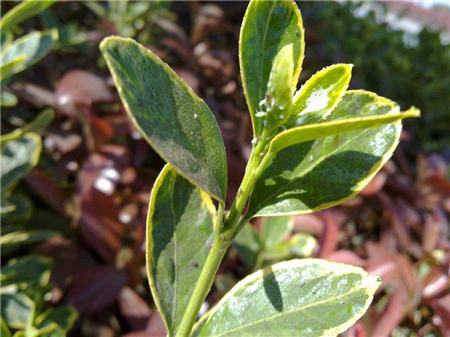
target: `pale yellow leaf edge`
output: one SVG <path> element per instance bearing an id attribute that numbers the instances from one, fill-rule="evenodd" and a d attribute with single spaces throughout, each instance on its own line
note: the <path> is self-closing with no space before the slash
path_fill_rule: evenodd
<path id="1" fill-rule="evenodd" d="M 184 79 L 183 79 L 166 63 L 156 55 L 153 52 L 131 38 L 126 38 L 118 36 L 108 36 L 102 40 L 99 47 L 107 64 L 118 92 L 126 111 L 134 126 L 140 133 L 156 153 L 165 161 L 169 163 L 176 168 L 178 174 L 200 189 L 205 188 L 196 182 L 187 175 L 182 170 L 172 163 L 168 161 L 163 153 L 153 145 L 153 142 L 139 125 L 133 114 L 128 102 L 124 99 L 123 89 L 122 85 L 118 85 L 118 77 L 107 52 L 108 45 L 114 43 L 135 44 L 145 56 L 148 56 L 176 78 L 179 83 L 186 89 L 191 97 L 200 104 L 203 104 L 211 111 L 209 107 L 204 100 L 199 97 L 187 83 Z M 219 202 L 225 203 L 226 191 L 223 191 L 225 195 L 221 196 L 209 190 L 208 193 Z M 212 116 L 215 123 L 220 135 L 220 129 L 216 119 Z M 225 154 L 225 147 L 222 139 L 221 144 Z"/>
<path id="2" fill-rule="evenodd" d="M 364 179 L 357 183 L 352 193 L 345 197 L 338 200 L 321 204 L 311 209 L 301 211 L 279 212 L 274 213 L 266 212 L 263 213 L 257 212 L 247 219 L 248 220 L 254 217 L 260 217 L 262 216 L 267 217 L 291 215 L 297 215 L 308 214 L 325 209 L 341 204 L 353 198 L 364 189 L 376 174 L 391 157 L 399 144 L 402 127 L 402 120 L 397 121 L 389 124 L 396 126 L 396 139 L 386 153 L 382 156 L 378 162 L 367 175 Z M 378 98 L 382 101 L 395 107 L 398 106 L 392 101 L 367 90 L 349 90 L 348 93 L 354 93 L 356 92 L 368 94 Z"/>
<path id="3" fill-rule="evenodd" d="M 168 332 L 170 332 L 169 325 L 163 313 L 162 307 L 154 280 L 156 275 L 153 274 L 151 266 L 153 247 L 153 240 L 152 238 L 153 228 L 151 220 L 155 210 L 156 200 L 158 192 L 166 177 L 172 171 L 184 178 L 169 162 L 163 168 L 156 179 L 152 188 L 150 196 L 148 210 L 146 220 L 146 269 L 149 285 L 153 299 L 157 308 L 160 313 Z M 202 204 L 206 207 L 211 214 L 213 228 L 215 227 L 216 215 L 216 209 L 210 196 L 194 184 L 192 184 L 200 194 Z"/>
<path id="4" fill-rule="evenodd" d="M 362 276 L 361 288 L 365 288 L 365 290 L 368 295 L 368 299 L 364 304 L 359 314 L 355 316 L 338 326 L 324 331 L 324 333 L 318 337 L 334 337 L 343 332 L 353 325 L 364 315 L 371 303 L 374 295 L 381 283 L 380 276 L 371 275 L 359 267 L 341 263 L 331 262 L 322 259 L 312 258 L 306 258 L 302 259 L 295 259 L 278 263 L 269 267 L 270 273 L 284 269 L 289 269 L 298 267 L 302 267 L 311 263 L 315 263 L 326 267 L 328 271 L 333 272 L 334 276 L 350 273 L 358 274 Z M 196 323 L 193 330 L 196 337 L 201 331 L 202 326 L 207 323 L 208 319 L 226 302 L 234 296 L 240 289 L 253 283 L 264 276 L 266 268 L 251 274 L 235 284 L 233 288 L 209 311 Z"/>

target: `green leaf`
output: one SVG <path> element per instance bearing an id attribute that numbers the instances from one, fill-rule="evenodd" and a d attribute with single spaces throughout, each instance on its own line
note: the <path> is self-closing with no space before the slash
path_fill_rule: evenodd
<path id="1" fill-rule="evenodd" d="M 32 288 L 49 285 L 48 284 L 50 280 L 51 270 L 53 266 L 51 259 L 42 256 L 30 255 L 8 261 L 4 267 L 2 267 L 0 275 L 1 285 L 2 288 L 11 285 L 15 285 L 21 288 Z"/>
<path id="2" fill-rule="evenodd" d="M 17 231 L 6 234 L 0 235 L 0 245 L 2 256 L 8 254 L 21 247 L 32 244 L 48 240 L 50 238 L 58 234 L 58 232 L 51 230 L 32 230 L 28 231 Z"/>
<path id="3" fill-rule="evenodd" d="M 275 245 L 269 248 L 264 251 L 264 259 L 272 261 L 279 261 L 292 258 L 293 257 L 309 257 L 313 254 L 317 247 L 317 240 L 311 235 L 303 233 L 299 233 L 294 235 L 288 240 L 282 241 Z"/>
<path id="4" fill-rule="evenodd" d="M 0 165 L 0 183 L 2 190 L 2 194 L 13 188 L 18 181 L 22 178 L 38 163 L 42 147 L 41 138 L 36 133 L 27 133 L 24 137 L 1 144 L 1 159 L 2 165 Z"/>
<path id="5" fill-rule="evenodd" d="M 0 320 L 0 335 L 3 337 L 11 337 L 11 333 L 7 325 L 1 317 Z"/>
<path id="6" fill-rule="evenodd" d="M 296 4 L 292 1 L 259 1 L 255 0 L 250 2 L 244 17 L 241 29 L 239 47 L 239 58 L 243 87 L 252 121 L 254 134 L 257 136 L 261 134 L 263 127 L 263 119 L 255 116 L 259 109 L 259 104 L 265 97 L 272 67 L 275 57 L 284 46 L 292 44 L 294 56 L 294 70 L 293 83 L 297 82 L 300 73 L 304 55 L 304 33 L 303 24 L 300 12 Z"/>
<path id="7" fill-rule="evenodd" d="M 315 74 L 298 90 L 293 99 L 292 115 L 298 118 L 293 123 L 297 125 L 313 123 L 326 119 L 340 101 L 347 90 L 351 77 L 351 72 L 353 65 L 349 64 L 337 64 L 324 68 Z"/>
<path id="8" fill-rule="evenodd" d="M 39 337 L 67 337 L 67 335 L 65 331 L 63 329 L 56 325 L 53 325 L 50 332 L 45 332 L 45 330 L 49 328 L 48 327 L 43 329 L 44 331 L 44 332 L 40 331 L 39 333 L 40 333 Z M 15 335 L 14 337 L 16 337 Z"/>
<path id="9" fill-rule="evenodd" d="M 54 32 L 40 33 L 42 32 L 32 32 L 16 40 L 5 48 L 0 53 L 0 66 L 2 70 L 6 66 L 9 72 L 0 74 L 0 79 L 3 80 L 8 77 L 12 76 L 29 67 L 37 62 L 50 52 L 51 49 L 56 38 Z M 11 66 L 11 62 L 14 62 L 14 66 Z M 17 61 L 21 59 L 21 62 Z"/>
<path id="10" fill-rule="evenodd" d="M 283 139 L 283 133 L 275 137 L 271 145 L 272 150 L 282 148 L 274 157 L 257 182 L 251 196 L 247 218 L 257 215 L 281 215 L 307 213 L 333 206 L 351 198 L 363 188 L 390 157 L 398 144 L 401 128 L 401 121 L 380 126 L 349 131 L 347 127 L 341 130 L 346 132 L 336 133 L 329 125 L 339 125 L 347 120 L 353 123 L 355 118 L 391 114 L 396 118 L 400 115 L 395 103 L 371 93 L 363 91 L 348 91 L 326 122 L 302 127 L 305 132 L 297 135 L 299 139 L 294 137 Z M 321 135 L 315 132 L 324 125 L 321 138 L 289 146 L 285 148 L 283 142 L 287 144 L 297 141 L 302 141 Z M 286 131 L 296 133 L 297 128 Z"/>
<path id="11" fill-rule="evenodd" d="M 264 116 L 267 122 L 267 127 L 275 129 L 284 124 L 290 117 L 292 98 L 296 84 L 293 80 L 294 70 L 293 48 L 291 43 L 282 48 L 275 58 L 269 78 L 268 87 L 266 97 L 260 107 L 267 111 L 265 112 L 259 112 L 256 117 Z"/>
<path id="12" fill-rule="evenodd" d="M 28 194 L 24 192 L 15 192 L 9 197 L 8 202 L 14 207 L 6 215 L 0 212 L 1 216 L 2 224 L 5 225 L 17 223 L 24 223 L 31 219 L 33 213 L 34 207 L 32 200 Z"/>
<path id="13" fill-rule="evenodd" d="M 6 13 L 0 21 L 0 30 L 3 32 L 10 29 L 23 21 L 27 20 L 27 19 L 37 15 L 53 4 L 57 0 L 38 0 L 40 1 L 32 0 L 26 0 L 14 7 Z"/>
<path id="14" fill-rule="evenodd" d="M 279 217 L 270 217 L 266 218 L 262 226 L 260 235 L 261 241 L 265 248 L 266 249 L 272 247 L 281 241 L 292 231 L 293 227 L 293 221 L 292 217 L 288 216 L 281 216 Z"/>
<path id="15" fill-rule="evenodd" d="M 46 109 L 40 113 L 30 122 L 24 126 L 16 129 L 12 133 L 5 134 L 0 137 L 0 144 L 15 139 L 22 137 L 25 133 L 29 132 L 40 133 L 52 122 L 55 116 L 55 113 L 53 109 Z"/>
<path id="16" fill-rule="evenodd" d="M 65 333 L 69 332 L 72 328 L 78 318 L 78 312 L 71 306 L 65 305 L 54 308 L 49 309 L 37 317 L 36 322 L 38 330 L 39 329 L 43 328 L 53 323 L 57 324 Z"/>
<path id="17" fill-rule="evenodd" d="M 150 198 L 149 211 L 147 221 L 147 268 L 153 297 L 171 335 L 176 331 L 184 313 L 209 251 L 209 247 L 212 242 L 215 217 L 215 209 L 210 197 L 181 176 L 168 163 L 163 170 L 156 181 Z"/>
<path id="18" fill-rule="evenodd" d="M 18 101 L 17 96 L 12 93 L 4 88 L 2 87 L 0 90 L 0 106 L 5 107 L 12 107 L 16 105 Z M 0 68 L 0 72 L 3 72 L 2 68 L 1 70 Z"/>
<path id="19" fill-rule="evenodd" d="M 109 37 L 102 42 L 100 48 L 106 60 L 115 82 L 122 100 L 132 120 L 152 147 L 181 174 L 195 185 L 206 191 L 219 200 L 223 201 L 226 195 L 227 179 L 227 167 L 225 151 L 219 128 L 212 113 L 207 106 L 175 72 L 155 55 L 133 40 L 116 37 Z"/>
<path id="20" fill-rule="evenodd" d="M 275 153 L 285 148 L 296 144 L 327 137 L 351 131 L 362 129 L 374 128 L 408 118 L 421 116 L 419 110 L 412 108 L 402 114 L 396 109 L 382 115 L 368 115 L 361 117 L 356 117 L 344 118 L 327 122 L 313 124 L 309 124 L 290 129 L 282 132 L 273 138 L 270 144 L 270 151 Z"/>
<path id="21" fill-rule="evenodd" d="M 361 269 L 356 267 L 314 259 L 302 259 L 283 262 L 250 275 L 241 281 L 213 308 L 206 321 L 200 329 L 198 336 L 218 337 L 275 336 L 303 337 L 336 336 L 350 327 L 362 316 L 367 309 L 380 282 L 377 277 L 371 276 Z"/>
<path id="22" fill-rule="evenodd" d="M 30 298 L 25 295 L 21 293 L 0 293 L 0 310 L 2 319 L 7 323 L 7 325 L 15 329 L 24 329 L 32 313 L 34 307 L 34 303 Z"/>
<path id="23" fill-rule="evenodd" d="M 244 225 L 235 238 L 234 237 L 233 245 L 243 262 L 250 268 L 254 266 L 257 260 L 259 251 L 261 248 L 260 242 L 258 234 L 252 226 L 249 223 Z"/>
<path id="24" fill-rule="evenodd" d="M 26 61 L 27 58 L 23 55 L 19 55 L 14 58 L 0 65 L 0 80 L 2 80 L 11 76 L 15 73 L 18 68 L 22 66 Z"/>

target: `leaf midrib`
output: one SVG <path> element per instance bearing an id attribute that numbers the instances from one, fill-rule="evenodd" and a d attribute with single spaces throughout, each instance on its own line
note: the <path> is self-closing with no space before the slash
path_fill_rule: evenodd
<path id="1" fill-rule="evenodd" d="M 175 178 L 171 182 L 170 206 L 172 214 L 172 221 L 173 221 L 172 225 L 174 229 L 173 233 L 174 253 L 174 267 L 175 265 L 174 272 L 175 273 L 174 280 L 174 297 L 172 300 L 172 328 L 174 331 L 177 315 L 177 303 L 178 293 L 177 295 L 178 289 L 178 263 L 177 258 L 178 260 L 177 247 L 177 235 L 175 228 L 176 228 L 175 219 L 176 214 L 175 211 L 174 198 L 173 198 L 176 179 L 176 175 Z"/>
<path id="2" fill-rule="evenodd" d="M 228 330 L 219 334 L 209 336 L 212 337 L 217 337 L 224 336 L 229 333 L 238 331 L 248 327 L 272 320 L 284 315 L 288 315 L 293 313 L 300 312 L 318 305 L 320 305 L 343 298 L 359 291 L 363 291 L 367 288 L 359 287 L 348 292 L 328 299 L 311 303 L 301 308 L 283 312 L 282 313 L 248 323 L 249 324 L 242 325 L 236 328 Z"/>
<path id="3" fill-rule="evenodd" d="M 260 82 L 260 84 L 263 79 L 264 56 L 265 52 L 265 47 L 267 40 L 267 34 L 269 29 L 270 23 L 272 17 L 272 13 L 276 3 L 276 1 L 271 2 L 271 7 L 269 11 L 267 22 L 263 36 L 262 46 L 261 51 L 261 60 L 259 70 Z M 260 85 L 258 89 L 258 98 L 261 98 L 263 94 L 262 91 L 262 85 Z M 256 112 L 256 107 L 254 107 L 254 112 Z M 255 103 L 258 104 L 258 102 Z"/>

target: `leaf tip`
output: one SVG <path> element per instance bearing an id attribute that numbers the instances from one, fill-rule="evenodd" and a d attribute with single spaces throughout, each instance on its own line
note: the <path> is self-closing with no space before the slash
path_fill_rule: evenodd
<path id="1" fill-rule="evenodd" d="M 407 115 L 407 116 L 404 117 L 420 117 L 421 115 L 421 110 L 413 106 L 411 106 L 411 107 L 403 113 Z"/>
<path id="2" fill-rule="evenodd" d="M 362 281 L 362 286 L 367 289 L 368 292 L 370 296 L 374 296 L 373 295 L 382 283 L 382 279 L 381 277 L 376 275 L 372 275 L 368 274 Z"/>
<path id="3" fill-rule="evenodd" d="M 345 73 L 346 73 L 350 76 L 352 72 L 354 65 L 355 64 L 349 63 L 341 63 L 336 65 L 339 66 L 343 68 Z"/>
<path id="4" fill-rule="evenodd" d="M 119 36 L 115 35 L 111 35 L 104 38 L 101 42 L 99 46 L 99 49 L 103 52 L 101 53 L 106 53 L 108 49 L 109 48 L 113 45 L 117 43 L 127 43 L 134 42 L 134 40 L 130 38 L 126 38 Z"/>

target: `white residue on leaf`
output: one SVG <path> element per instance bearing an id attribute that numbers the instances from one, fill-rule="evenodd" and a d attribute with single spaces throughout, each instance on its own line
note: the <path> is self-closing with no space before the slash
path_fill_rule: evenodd
<path id="1" fill-rule="evenodd" d="M 329 95 L 331 91 L 333 88 L 333 86 L 331 86 L 327 88 L 322 88 L 318 90 L 313 91 L 308 99 L 307 98 L 306 107 L 302 113 L 314 112 L 322 110 L 326 108 L 329 102 Z M 322 116 L 325 117 L 327 116 Z"/>

